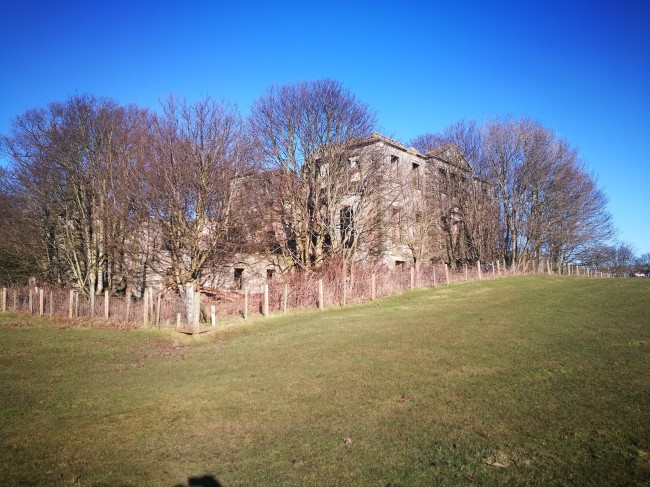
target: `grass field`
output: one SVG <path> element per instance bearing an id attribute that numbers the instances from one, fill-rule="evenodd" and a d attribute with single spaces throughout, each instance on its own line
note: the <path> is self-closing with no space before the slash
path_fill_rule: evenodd
<path id="1" fill-rule="evenodd" d="M 198 339 L 155 330 L 122 331 L 68 326 L 15 315 L 0 315 L 0 476 L 3 485 L 121 485 L 202 486 L 273 485 L 650 485 L 650 280 L 519 277 L 418 291 L 364 305 L 261 319 Z"/>

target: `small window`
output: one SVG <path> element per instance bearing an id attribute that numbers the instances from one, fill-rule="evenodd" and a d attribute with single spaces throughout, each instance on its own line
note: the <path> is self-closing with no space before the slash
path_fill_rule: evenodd
<path id="1" fill-rule="evenodd" d="M 395 268 L 399 270 L 403 270 L 405 267 L 405 261 L 401 260 L 396 260 L 395 263 Z"/>
<path id="2" fill-rule="evenodd" d="M 393 175 L 397 175 L 398 174 L 399 162 L 399 157 L 391 154 L 390 159 L 390 170 Z"/>
<path id="3" fill-rule="evenodd" d="M 411 178 L 412 187 L 416 189 L 421 189 L 420 166 L 418 163 L 414 162 L 412 163 Z"/>
<path id="4" fill-rule="evenodd" d="M 267 280 L 272 280 L 274 276 L 274 269 L 268 269 L 267 268 L 266 273 Z"/>
<path id="5" fill-rule="evenodd" d="M 358 157 L 351 157 L 348 159 L 349 167 L 352 169 L 356 169 L 358 165 Z"/>
<path id="6" fill-rule="evenodd" d="M 238 291 L 239 290 L 243 289 L 243 275 L 244 269 L 242 268 L 234 268 L 234 279 L 235 287 Z"/>

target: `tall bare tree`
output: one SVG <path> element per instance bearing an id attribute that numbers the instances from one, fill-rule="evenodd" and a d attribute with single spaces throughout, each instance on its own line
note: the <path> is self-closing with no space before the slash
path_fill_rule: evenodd
<path id="1" fill-rule="evenodd" d="M 364 139 L 369 137 L 376 123 L 374 113 L 338 82 L 329 79 L 290 85 L 273 86 L 253 104 L 250 120 L 253 131 L 259 143 L 267 171 L 274 176 L 270 190 L 272 199 L 281 203 L 269 206 L 274 212 L 269 218 L 280 223 L 281 229 L 277 232 L 276 249 L 288 255 L 297 266 L 306 269 L 318 268 L 328 255 L 337 254 L 349 258 L 363 243 L 363 237 L 372 218 L 367 214 L 370 210 L 370 200 L 378 194 L 372 187 L 381 180 L 378 173 L 379 162 L 364 144 Z"/>
<path id="2" fill-rule="evenodd" d="M 158 258 L 151 261 L 151 265 L 163 276 L 169 273 L 181 294 L 185 294 L 185 285 L 199 283 L 226 258 L 238 250 L 236 211 L 233 207 L 234 181 L 251 169 L 250 145 L 246 139 L 241 118 L 234 106 L 207 97 L 192 103 L 171 97 L 163 104 L 162 114 L 153 116 L 149 164 L 145 172 L 145 189 L 144 202 L 151 219 L 145 240 L 160 238 Z"/>
<path id="3" fill-rule="evenodd" d="M 124 257 L 124 250 L 115 245 L 116 237 L 123 233 L 128 221 L 129 193 L 115 180 L 118 166 L 129 167 L 135 159 L 136 145 L 132 138 L 142 118 L 142 112 L 134 107 L 122 108 L 111 100 L 81 95 L 72 97 L 64 102 L 50 104 L 46 108 L 31 110 L 14 120 L 10 135 L 2 138 L 2 145 L 12 161 L 17 191 L 32 221 L 39 229 L 40 237 L 37 245 L 41 248 L 48 280 L 64 283 L 74 283 L 91 298 L 105 286 L 113 286 L 111 271 L 123 263 L 114 261 Z"/>

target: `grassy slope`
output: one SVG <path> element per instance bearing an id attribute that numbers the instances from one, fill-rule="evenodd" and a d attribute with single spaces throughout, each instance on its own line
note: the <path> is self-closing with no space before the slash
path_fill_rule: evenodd
<path id="1" fill-rule="evenodd" d="M 25 318 L 0 316 L 0 476 L 8 485 L 186 485 L 189 477 L 211 475 L 223 485 L 451 485 L 467 484 L 610 485 L 650 483 L 650 340 L 650 280 L 592 280 L 573 278 L 523 277 L 419 291 L 367 305 L 271 318 L 194 342 L 152 330 L 131 332 L 59 327 L 45 322 L 18 327 Z"/>

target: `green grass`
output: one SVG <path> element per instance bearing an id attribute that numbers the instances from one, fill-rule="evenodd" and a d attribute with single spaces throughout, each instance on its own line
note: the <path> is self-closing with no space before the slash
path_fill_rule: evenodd
<path id="1" fill-rule="evenodd" d="M 188 485 L 191 477 L 212 477 L 224 487 L 239 485 L 565 485 L 650 485 L 650 280 L 520 277 L 417 291 L 366 305 L 262 319 L 196 340 L 156 330 L 122 331 L 68 327 L 15 315 L 0 315 L 0 477 L 5 485 Z"/>

